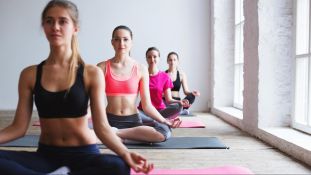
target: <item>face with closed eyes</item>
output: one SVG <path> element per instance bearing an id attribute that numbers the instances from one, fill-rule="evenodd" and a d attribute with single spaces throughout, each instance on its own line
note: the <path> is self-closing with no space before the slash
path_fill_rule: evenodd
<path id="1" fill-rule="evenodd" d="M 72 37 L 77 33 L 78 29 L 78 28 L 74 23 L 70 16 L 68 10 L 62 7 L 61 7 L 56 6 L 51 8 L 47 11 L 42 23 L 43 27 L 46 37 L 51 45 L 54 46 L 58 46 L 71 44 Z"/>
<path id="2" fill-rule="evenodd" d="M 127 54 L 129 54 L 130 51 L 132 46 L 132 40 L 131 35 L 129 31 L 124 29 L 119 29 L 114 32 L 113 37 L 111 41 L 113 47 L 116 53 Z"/>

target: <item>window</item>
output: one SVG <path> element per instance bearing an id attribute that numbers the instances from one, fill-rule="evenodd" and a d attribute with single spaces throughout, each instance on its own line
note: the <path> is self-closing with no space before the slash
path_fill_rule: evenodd
<path id="1" fill-rule="evenodd" d="M 244 37 L 243 36 L 244 21 L 243 6 L 243 0 L 235 0 L 235 44 L 234 53 L 235 51 L 234 58 L 234 98 L 233 106 L 239 109 L 243 109 L 243 91 L 244 87 L 243 74 L 243 65 L 244 61 L 243 44 Z"/>
<path id="2" fill-rule="evenodd" d="M 310 31 L 311 33 L 310 26 L 310 18 L 311 14 L 310 10 L 311 8 L 310 0 L 297 0 L 296 3 L 296 42 L 295 47 L 296 45 L 295 54 L 296 65 L 295 84 L 295 102 L 293 122 L 293 127 L 308 133 L 311 133 L 311 56 Z"/>

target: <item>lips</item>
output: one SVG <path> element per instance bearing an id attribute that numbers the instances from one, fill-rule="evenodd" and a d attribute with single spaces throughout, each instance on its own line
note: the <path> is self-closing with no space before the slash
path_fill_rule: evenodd
<path id="1" fill-rule="evenodd" d="M 57 34 L 51 34 L 50 36 L 54 38 L 61 37 L 61 35 Z"/>

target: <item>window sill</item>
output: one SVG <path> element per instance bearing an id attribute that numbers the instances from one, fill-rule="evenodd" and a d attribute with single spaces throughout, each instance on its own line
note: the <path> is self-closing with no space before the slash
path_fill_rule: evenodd
<path id="1" fill-rule="evenodd" d="M 311 151 L 311 135 L 296 130 L 288 127 L 272 127 L 270 128 L 259 128 L 263 131 L 272 135 L 278 139 L 282 139 L 281 140 L 295 145 L 306 150 Z"/>
<path id="2" fill-rule="evenodd" d="M 211 108 L 211 113 L 216 114 L 214 115 L 218 116 L 227 122 L 231 124 L 240 128 L 243 128 L 242 122 L 243 120 L 243 111 L 233 107 L 213 107 L 215 108 Z"/>
<path id="3" fill-rule="evenodd" d="M 289 127 L 268 127 L 266 128 L 262 128 L 254 129 L 250 134 L 255 136 L 259 138 L 265 142 L 290 155 L 297 159 L 302 161 L 311 166 L 311 135 L 302 132 Z M 236 126 L 242 130 L 243 130 L 245 123 L 243 123 L 243 111 L 237 109 L 232 107 L 215 107 L 211 109 L 212 113 L 229 123 Z"/>

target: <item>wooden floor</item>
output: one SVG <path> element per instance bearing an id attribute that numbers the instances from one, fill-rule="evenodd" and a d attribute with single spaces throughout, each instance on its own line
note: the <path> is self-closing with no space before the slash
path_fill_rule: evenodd
<path id="1" fill-rule="evenodd" d="M 194 168 L 213 167 L 231 165 L 246 167 L 256 174 L 311 174 L 311 167 L 299 162 L 274 148 L 264 143 L 257 139 L 252 137 L 236 128 L 226 123 L 220 119 L 208 113 L 196 113 L 198 117 L 202 119 L 206 125 L 206 128 L 179 128 L 173 130 L 173 136 L 213 136 L 217 137 L 225 144 L 231 148 L 229 149 L 170 149 L 166 150 L 160 149 L 136 149 L 134 150 L 146 156 L 149 160 L 149 161 L 154 163 L 156 168 L 165 168 L 169 169 L 178 168 L 180 169 L 185 168 Z M 11 117 L 0 117 L 0 128 L 4 127 L 11 121 Z M 40 128 L 32 126 L 28 132 L 29 134 L 38 133 Z M 106 153 L 111 152 L 108 150 L 103 148 L 102 152 Z M 187 120 L 191 120 L 191 116 L 184 119 Z M 34 148 L 31 149 L 27 148 L 21 148 L 23 149 L 34 150 Z M 11 149 L 18 149 L 16 148 L 8 148 Z"/>

